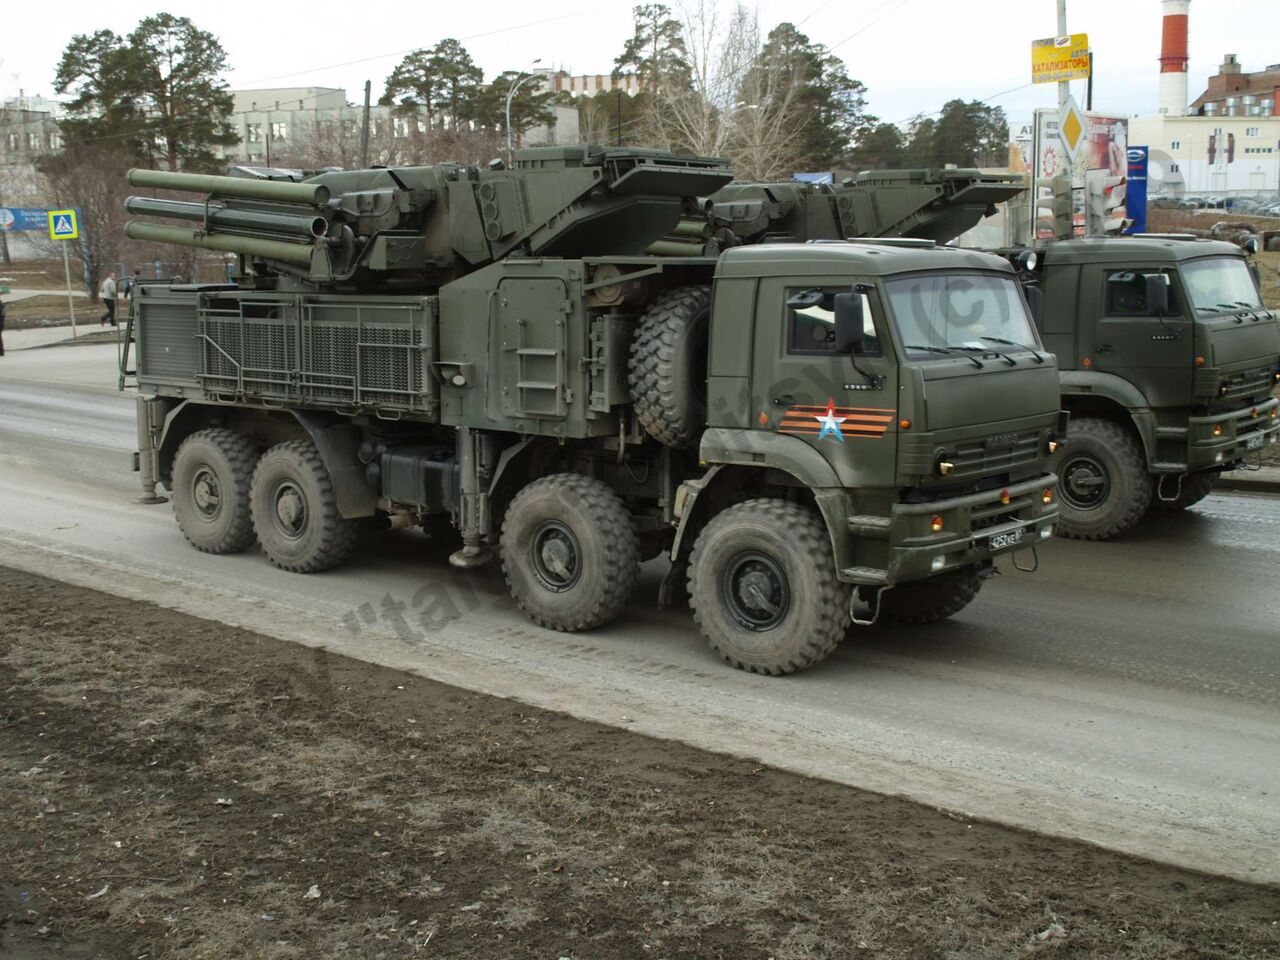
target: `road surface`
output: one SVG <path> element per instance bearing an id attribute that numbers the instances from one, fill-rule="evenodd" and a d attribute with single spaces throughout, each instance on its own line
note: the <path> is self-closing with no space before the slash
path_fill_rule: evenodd
<path id="1" fill-rule="evenodd" d="M 133 398 L 116 393 L 113 344 L 14 352 L 0 361 L 0 562 L 526 702 L 924 802 L 964 814 L 1072 837 L 1157 859 L 1249 879 L 1280 883 L 1280 593 L 1280 498 L 1239 494 L 1210 497 L 1191 512 L 1143 524 L 1131 537 L 1104 545 L 1055 540 L 1042 550 L 1037 574 L 1007 571 L 950 624 L 853 631 L 831 659 L 808 673 L 765 679 L 730 669 L 706 650 L 686 613 L 654 609 L 662 563 L 649 563 L 636 599 L 616 624 L 591 634 L 566 635 L 535 628 L 513 610 L 494 579 L 451 571 L 442 551 L 412 532 L 369 539 L 343 569 L 311 578 L 280 573 L 256 553 L 214 558 L 187 548 L 167 506 L 135 505 Z"/>

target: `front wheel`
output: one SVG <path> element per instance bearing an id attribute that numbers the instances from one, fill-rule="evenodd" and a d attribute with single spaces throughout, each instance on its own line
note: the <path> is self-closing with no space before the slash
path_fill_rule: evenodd
<path id="1" fill-rule="evenodd" d="M 639 574 L 639 544 L 631 517 L 618 495 L 601 481 L 577 474 L 557 474 L 537 480 L 518 492 L 505 513 L 500 542 L 503 568 L 511 594 L 521 608 L 535 623 L 552 629 L 571 632 L 598 627 L 613 620 L 628 602 Z"/>
<path id="2" fill-rule="evenodd" d="M 739 669 L 773 675 L 792 673 L 810 667 L 832 653 L 848 625 L 849 589 L 837 580 L 831 546 L 824 523 L 812 509 L 776 499 L 756 499 L 733 506 L 711 520 L 698 536 L 689 565 L 689 593 L 695 621 L 704 637 L 720 657 Z"/>
<path id="3" fill-rule="evenodd" d="M 315 445 L 308 441 L 291 441 L 271 447 L 259 461 L 253 476 L 250 499 L 254 527 L 263 552 L 274 565 L 289 572 L 310 573 L 330 569 L 342 562 L 354 546 L 358 528 L 357 523 L 340 515 L 331 478 Z"/>
<path id="4" fill-rule="evenodd" d="M 901 622 L 930 623 L 947 619 L 958 613 L 976 598 L 983 582 L 977 566 L 970 566 L 931 577 L 924 580 L 903 584 L 885 592 L 882 597 L 880 611 L 888 619 Z"/>
<path id="5" fill-rule="evenodd" d="M 1114 422 L 1095 418 L 1070 420 L 1067 443 L 1057 462 L 1060 499 L 1059 533 L 1072 539 L 1106 540 L 1126 532 L 1139 522 L 1151 503 L 1152 487 L 1141 445 L 1132 433 Z"/>

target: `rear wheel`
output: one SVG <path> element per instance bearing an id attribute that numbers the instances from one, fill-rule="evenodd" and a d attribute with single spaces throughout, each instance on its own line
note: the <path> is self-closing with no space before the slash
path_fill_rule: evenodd
<path id="1" fill-rule="evenodd" d="M 254 527 L 264 553 L 275 566 L 291 572 L 310 573 L 332 568 L 344 560 L 355 544 L 358 526 L 355 521 L 343 518 L 338 510 L 332 481 L 317 448 L 310 441 L 291 441 L 271 447 L 260 459 L 253 475 L 250 500 Z"/>
<path id="2" fill-rule="evenodd" d="M 569 632 L 598 627 L 615 619 L 630 598 L 639 573 L 639 545 L 629 512 L 617 495 L 601 481 L 575 474 L 556 474 L 533 482 L 518 492 L 507 509 L 501 535 L 502 564 L 510 592 L 522 610 L 538 625 Z"/>
<path id="3" fill-rule="evenodd" d="M 881 613 L 889 619 L 902 622 L 929 623 L 944 620 L 960 612 L 975 598 L 981 589 L 982 581 L 977 566 L 970 566 L 926 579 L 897 586 L 885 592 L 881 599 Z"/>
<path id="4" fill-rule="evenodd" d="M 255 539 L 249 507 L 251 477 L 258 452 L 256 445 L 246 437 L 228 429 L 210 428 L 196 432 L 185 439 L 175 455 L 172 472 L 172 502 L 178 525 L 192 546 L 204 552 L 222 554 L 241 552 L 253 544 Z"/>
<path id="5" fill-rule="evenodd" d="M 1093 540 L 1109 539 L 1128 531 L 1141 519 L 1151 502 L 1152 486 L 1140 443 L 1132 433 L 1113 422 L 1095 418 L 1070 420 L 1067 444 L 1058 461 L 1060 504 L 1059 534 L 1071 538 Z"/>
<path id="6" fill-rule="evenodd" d="M 1217 472 L 1209 471 L 1187 475 L 1182 475 L 1179 487 L 1171 482 L 1172 477 L 1156 478 L 1153 488 L 1152 508 L 1164 511 L 1176 511 L 1185 509 L 1203 500 L 1212 490 L 1218 477 Z M 1178 490 L 1177 496 L 1171 500 L 1161 499 L 1162 480 L 1164 491 L 1171 492 L 1173 488 Z"/>
<path id="7" fill-rule="evenodd" d="M 836 579 L 831 548 L 824 523 L 813 510 L 780 500 L 759 498 L 729 508 L 712 519 L 698 537 L 690 560 L 689 587 L 695 622 L 712 649 L 727 662 L 741 669 L 771 675 L 791 673 L 811 667 L 831 653 L 845 632 L 848 622 L 849 590 Z"/>

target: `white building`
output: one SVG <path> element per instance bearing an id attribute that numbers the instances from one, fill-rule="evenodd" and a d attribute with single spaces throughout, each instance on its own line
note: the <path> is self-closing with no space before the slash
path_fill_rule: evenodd
<path id="1" fill-rule="evenodd" d="M 1280 194 L 1280 116 L 1158 116 L 1132 118 L 1129 122 L 1129 144 L 1149 146 L 1151 153 L 1150 189 L 1152 193 L 1203 195 L 1208 194 L 1267 195 Z"/>

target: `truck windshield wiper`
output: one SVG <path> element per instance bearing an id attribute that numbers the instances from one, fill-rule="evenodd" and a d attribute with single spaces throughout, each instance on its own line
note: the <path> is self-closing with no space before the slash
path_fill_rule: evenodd
<path id="1" fill-rule="evenodd" d="M 907 345 L 904 349 L 911 350 L 917 350 L 953 356 L 961 356 L 971 361 L 981 370 L 985 365 L 976 357 L 958 348 L 943 348 L 920 345 Z"/>
<path id="2" fill-rule="evenodd" d="M 1044 357 L 1037 352 L 1033 347 L 1003 338 L 988 336 L 984 336 L 980 339 L 1011 346 L 1030 352 L 1033 356 L 1038 364 L 1042 364 L 1046 362 Z"/>

